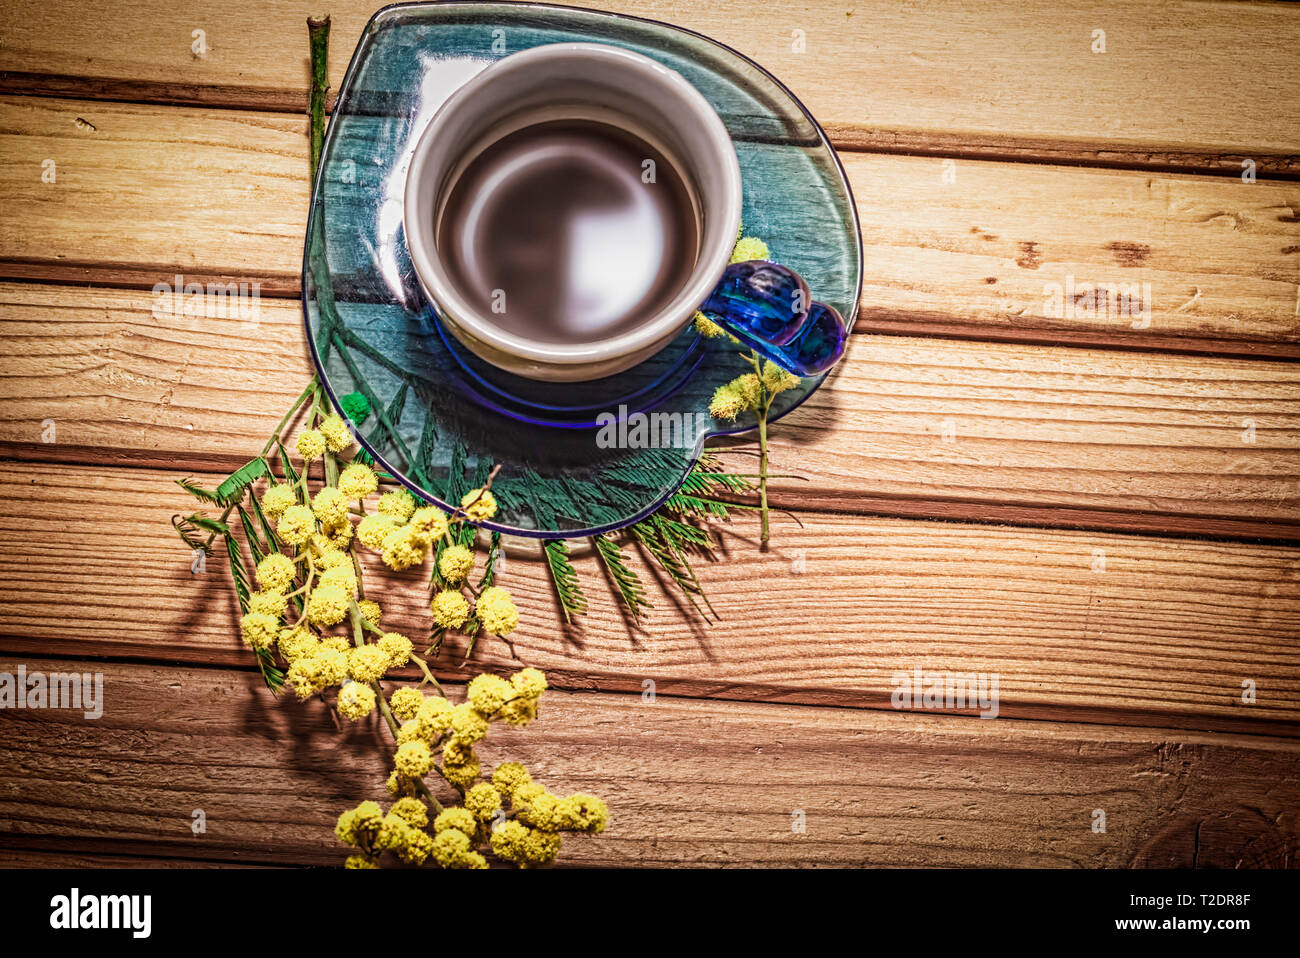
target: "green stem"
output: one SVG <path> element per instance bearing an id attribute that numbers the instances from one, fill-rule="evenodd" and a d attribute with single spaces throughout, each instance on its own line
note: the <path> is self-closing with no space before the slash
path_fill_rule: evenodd
<path id="1" fill-rule="evenodd" d="M 324 108 L 326 93 L 328 88 L 327 57 L 330 27 L 330 17 L 326 15 L 322 17 L 310 17 L 307 21 L 310 45 L 311 69 L 311 81 L 309 107 L 310 117 L 310 177 L 314 185 L 323 143 L 325 123 L 324 118 Z"/>
<path id="2" fill-rule="evenodd" d="M 770 538 L 768 494 L 768 477 L 767 414 L 767 406 L 763 407 L 757 415 L 759 431 L 760 461 L 759 484 L 761 524 L 761 542 L 766 543 Z"/>

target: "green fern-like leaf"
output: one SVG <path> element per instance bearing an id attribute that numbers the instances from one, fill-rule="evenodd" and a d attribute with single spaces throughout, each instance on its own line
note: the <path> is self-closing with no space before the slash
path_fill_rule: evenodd
<path id="1" fill-rule="evenodd" d="M 267 551 L 262 542 L 249 514 L 241 504 L 237 510 L 244 533 L 255 565 L 265 557 Z"/>
<path id="2" fill-rule="evenodd" d="M 567 543 L 561 538 L 544 542 L 544 551 L 549 572 L 566 621 L 572 621 L 572 616 L 583 614 L 587 611 L 587 602 L 576 573 L 570 561 Z"/>
<path id="3" fill-rule="evenodd" d="M 591 537 L 607 574 L 617 590 L 627 612 L 633 619 L 639 622 L 645 610 L 652 606 L 646 597 L 643 584 L 635 571 L 627 564 L 625 555 L 619 545 L 606 535 L 600 535 Z"/>
<path id="4" fill-rule="evenodd" d="M 199 513 L 195 513 L 185 517 L 183 521 L 193 526 L 218 535 L 228 535 L 230 531 L 229 526 L 220 520 L 210 518 Z"/>
<path id="5" fill-rule="evenodd" d="M 250 581 L 238 544 L 232 535 L 228 534 L 224 536 L 230 569 L 241 614 L 247 614 L 249 605 Z M 274 693 L 279 694 L 284 685 L 284 672 L 277 667 L 269 652 L 262 650 L 256 650 L 256 656 L 261 674 L 266 685 Z"/>
<path id="6" fill-rule="evenodd" d="M 180 487 L 201 501 L 215 505 L 224 505 L 216 490 L 210 490 L 199 486 L 190 478 L 174 480 Z"/>
<path id="7" fill-rule="evenodd" d="M 298 489 L 299 475 L 292 463 L 290 456 L 282 442 L 277 441 L 277 446 L 281 463 L 285 476 L 286 482 L 297 491 L 300 501 L 305 503 L 305 491 Z"/>
<path id="8" fill-rule="evenodd" d="M 249 486 L 258 479 L 270 475 L 270 468 L 265 458 L 260 456 L 242 467 L 232 474 L 218 486 L 216 493 L 222 505 L 229 505 L 242 499 Z"/>
<path id="9" fill-rule="evenodd" d="M 654 520 L 660 517 L 656 514 L 630 527 L 631 533 L 639 544 L 655 561 L 669 578 L 683 593 L 701 615 L 705 615 L 705 609 L 716 618 L 716 614 L 695 575 L 685 554 L 669 539 L 664 539 L 661 525 Z"/>
<path id="10" fill-rule="evenodd" d="M 199 527 L 190 521 L 192 517 L 182 517 L 178 515 L 172 518 L 173 527 L 187 546 L 193 550 L 203 551 L 207 555 L 211 555 L 212 551 L 210 541 L 202 537 Z"/>
<path id="11" fill-rule="evenodd" d="M 497 568 L 501 553 L 501 534 L 494 531 L 491 536 L 484 573 L 480 580 L 478 587 L 479 592 L 495 583 Z"/>

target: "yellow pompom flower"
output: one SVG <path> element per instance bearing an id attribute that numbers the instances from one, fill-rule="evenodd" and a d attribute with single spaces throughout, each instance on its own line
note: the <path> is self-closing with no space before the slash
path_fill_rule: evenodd
<path id="1" fill-rule="evenodd" d="M 350 649 L 348 656 L 348 670 L 352 677 L 358 681 L 367 683 L 381 679 L 388 667 L 388 658 L 377 645 L 364 645 Z"/>
<path id="2" fill-rule="evenodd" d="M 404 797 L 393 803 L 389 813 L 399 816 L 415 829 L 423 828 L 429 823 L 428 814 L 426 806 L 420 799 L 412 797 Z"/>
<path id="3" fill-rule="evenodd" d="M 540 865 L 547 864 L 554 860 L 560 850 L 561 840 L 559 835 L 529 828 L 517 821 L 507 821 L 495 830 L 490 837 L 490 844 L 493 851 L 501 859 L 523 865 Z"/>
<path id="4" fill-rule="evenodd" d="M 397 521 L 393 516 L 378 513 L 374 513 L 364 517 L 357 526 L 356 533 L 357 537 L 367 548 L 378 551 L 382 549 L 385 538 L 400 527 Z"/>
<path id="5" fill-rule="evenodd" d="M 433 506 L 426 506 L 415 510 L 410 519 L 410 526 L 420 539 L 427 544 L 441 538 L 446 534 L 448 527 L 448 518 L 446 513 Z"/>
<path id="6" fill-rule="evenodd" d="M 458 830 L 449 828 L 434 836 L 431 854 L 435 861 L 443 868 L 459 868 L 471 852 L 471 844 L 470 839 L 465 833 Z"/>
<path id="7" fill-rule="evenodd" d="M 345 717 L 353 721 L 359 720 L 369 715 L 374 709 L 376 702 L 375 692 L 369 687 L 358 682 L 348 682 L 343 685 L 338 697 L 338 711 Z"/>
<path id="8" fill-rule="evenodd" d="M 347 637 L 334 635 L 324 637 L 320 643 L 321 647 L 328 648 L 346 655 L 350 652 L 352 645 L 351 641 Z"/>
<path id="9" fill-rule="evenodd" d="M 299 434 L 296 445 L 297 450 L 305 463 L 309 463 L 323 455 L 326 449 L 326 440 L 320 431 L 313 429 L 306 429 Z"/>
<path id="10" fill-rule="evenodd" d="M 454 740 L 462 745 L 471 745 L 483 739 L 488 731 L 488 721 L 471 706 L 467 702 L 454 707 L 452 714 L 450 726 Z"/>
<path id="11" fill-rule="evenodd" d="M 479 776 L 481 770 L 479 762 L 472 746 L 461 742 L 453 737 L 448 740 L 443 747 L 442 775 L 454 786 L 465 789 L 472 785 Z"/>
<path id="12" fill-rule="evenodd" d="M 398 773 L 408 778 L 421 779 L 429 772 L 433 765 L 433 757 L 428 745 L 423 741 L 407 742 L 397 748 L 395 755 L 395 766 Z"/>
<path id="13" fill-rule="evenodd" d="M 422 737 L 428 742 L 436 741 L 440 737 L 450 728 L 453 706 L 445 698 L 438 696 L 431 696 L 424 699 L 418 709 L 416 718 L 419 723 Z"/>
<path id="14" fill-rule="evenodd" d="M 478 598 L 475 609 L 479 620 L 486 632 L 499 636 L 509 635 L 517 626 L 519 621 L 519 615 L 508 590 L 498 586 L 491 586 L 483 590 Z"/>
<path id="15" fill-rule="evenodd" d="M 464 800 L 464 808 L 470 812 L 479 822 L 486 822 L 492 819 L 501 807 L 501 793 L 489 782 L 480 782 L 466 792 Z"/>
<path id="16" fill-rule="evenodd" d="M 378 514 L 387 516 L 395 520 L 396 524 L 403 524 L 410 520 L 416 509 L 415 499 L 405 489 L 398 489 L 384 493 L 378 500 L 376 506 Z"/>
<path id="17" fill-rule="evenodd" d="M 768 360 L 763 365 L 761 380 L 764 387 L 769 394 L 775 395 L 798 386 L 801 381 L 799 377 Z"/>
<path id="18" fill-rule="evenodd" d="M 453 590 L 443 590 L 436 594 L 431 603 L 431 609 L 435 623 L 441 627 L 451 629 L 460 629 L 468 619 L 470 612 L 468 602 L 460 592 Z"/>
<path id="19" fill-rule="evenodd" d="M 416 788 L 413 781 L 401 775 L 397 771 L 392 771 L 385 783 L 388 791 L 395 796 L 414 796 L 416 793 Z"/>
<path id="20" fill-rule="evenodd" d="M 518 696 L 505 704 L 500 711 L 501 718 L 509 725 L 513 727 L 524 727 L 537 717 L 538 711 L 537 700 Z"/>
<path id="21" fill-rule="evenodd" d="M 483 521 L 493 518 L 497 511 L 497 501 L 489 489 L 478 488 L 470 491 L 462 497 L 460 505 L 466 516 L 470 519 L 476 521 Z"/>
<path id="22" fill-rule="evenodd" d="M 350 521 L 346 520 L 336 526 L 326 526 L 323 530 L 323 535 L 319 534 L 314 538 L 317 540 L 324 540 L 319 543 L 322 551 L 329 552 L 348 548 L 354 535 L 354 528 Z"/>
<path id="23" fill-rule="evenodd" d="M 415 531 L 408 525 L 393 531 L 384 538 L 382 545 L 382 559 L 387 566 L 395 571 L 400 571 L 423 563 L 428 553 L 428 545 L 418 540 Z"/>
<path id="24" fill-rule="evenodd" d="M 413 829 L 401 816 L 394 814 L 390 811 L 384 818 L 380 828 L 374 839 L 373 846 L 378 851 L 388 850 L 400 853 L 409 843 Z"/>
<path id="25" fill-rule="evenodd" d="M 735 263 L 759 260 L 770 260 L 770 250 L 764 241 L 756 237 L 749 236 L 741 239 L 735 244 L 730 262 Z"/>
<path id="26" fill-rule="evenodd" d="M 706 338 L 719 338 L 729 335 L 726 330 L 709 319 L 706 315 L 701 312 L 697 311 L 694 316 L 694 325 L 697 332 Z"/>
<path id="27" fill-rule="evenodd" d="M 344 869 L 353 870 L 375 869 L 379 868 L 378 864 L 372 859 L 364 855 L 351 855 L 344 862 Z"/>
<path id="28" fill-rule="evenodd" d="M 351 600 L 349 594 L 337 586 L 319 586 L 310 593 L 306 609 L 308 620 L 317 627 L 329 627 L 343 621 L 348 615 Z"/>
<path id="29" fill-rule="evenodd" d="M 278 648 L 283 659 L 291 664 L 299 657 L 313 654 L 319 645 L 319 641 L 305 628 L 301 626 L 281 629 L 278 638 Z"/>
<path id="30" fill-rule="evenodd" d="M 523 858 L 530 865 L 543 865 L 551 863 L 558 855 L 561 845 L 561 835 L 535 829 L 531 829 L 525 838 L 523 844 Z"/>
<path id="31" fill-rule="evenodd" d="M 730 384 L 724 384 L 716 389 L 709 405 L 709 415 L 716 419 L 734 421 L 745 409 L 742 399 Z"/>
<path id="32" fill-rule="evenodd" d="M 541 796 L 547 794 L 546 789 L 541 785 L 530 780 L 517 786 L 511 796 L 512 807 L 519 809 L 527 808 L 532 802 Z"/>
<path id="33" fill-rule="evenodd" d="M 348 499 L 361 500 L 378 489 L 378 479 L 373 470 L 365 463 L 354 462 L 346 467 L 339 476 L 338 483 L 338 491 Z"/>
<path id="34" fill-rule="evenodd" d="M 276 520 L 291 506 L 296 504 L 297 500 L 294 489 L 289 484 L 272 484 L 262 496 L 261 503 L 264 512 L 272 521 Z"/>
<path id="35" fill-rule="evenodd" d="M 473 569 L 474 559 L 472 551 L 464 545 L 456 545 L 446 548 L 438 559 L 438 571 L 442 578 L 450 583 L 458 583 L 464 581 Z"/>
<path id="36" fill-rule="evenodd" d="M 501 794 L 507 797 L 512 797 L 518 789 L 531 783 L 531 775 L 522 764 L 515 762 L 506 762 L 498 766 L 492 777 L 492 783 Z"/>
<path id="37" fill-rule="evenodd" d="M 363 599 L 358 602 L 358 604 L 363 620 L 371 625 L 376 627 L 380 624 L 382 612 L 378 603 L 373 600 L 367 599 Z"/>
<path id="38" fill-rule="evenodd" d="M 717 388 L 710 404 L 710 415 L 717 419 L 735 420 L 742 412 L 756 410 L 761 399 L 761 382 L 757 374 L 749 373 Z"/>
<path id="39" fill-rule="evenodd" d="M 290 666 L 286 674 L 286 680 L 294 689 L 296 695 L 301 699 L 306 699 L 325 687 L 323 675 L 323 659 L 329 650 L 319 648 L 311 654 L 299 656 Z"/>
<path id="40" fill-rule="evenodd" d="M 338 489 L 326 485 L 312 499 L 312 511 L 322 524 L 328 527 L 337 527 L 348 521 L 349 503 L 347 497 Z"/>
<path id="41" fill-rule="evenodd" d="M 528 835 L 529 829 L 520 822 L 510 820 L 503 823 L 492 832 L 489 840 L 493 853 L 503 860 L 515 863 L 519 863 L 525 860 L 524 846 Z"/>
<path id="42" fill-rule="evenodd" d="M 357 845 L 358 837 L 356 830 L 356 809 L 348 809 L 341 813 L 336 823 L 335 830 L 335 835 L 341 843 L 349 845 Z"/>
<path id="43" fill-rule="evenodd" d="M 314 569 L 318 574 L 336 568 L 343 567 L 352 568 L 352 562 L 351 557 L 348 553 L 330 548 L 323 549 L 315 547 L 312 563 Z"/>
<path id="44" fill-rule="evenodd" d="M 320 689 L 343 684 L 347 676 L 347 657 L 345 653 L 336 649 L 323 647 L 314 654 L 313 658 L 316 663 L 316 674 Z"/>
<path id="45" fill-rule="evenodd" d="M 505 702 L 514 692 L 510 683 L 496 675 L 486 673 L 475 677 L 468 685 L 466 702 L 482 716 L 490 716 L 497 712 Z"/>
<path id="46" fill-rule="evenodd" d="M 594 834 L 602 832 L 608 823 L 608 808 L 604 801 L 592 795 L 577 793 L 559 801 L 555 810 L 555 817 L 561 829 L 569 831 L 578 831 Z"/>
<path id="47" fill-rule="evenodd" d="M 354 570 L 350 565 L 337 565 L 324 571 L 319 577 L 316 584 L 316 588 L 338 588 L 354 599 L 358 593 L 358 582 Z"/>
<path id="48" fill-rule="evenodd" d="M 517 694 L 533 699 L 538 698 L 548 687 L 545 675 L 541 670 L 531 667 L 520 670 L 511 676 L 510 684 Z"/>
<path id="49" fill-rule="evenodd" d="M 249 597 L 249 612 L 269 614 L 278 618 L 284 615 L 287 607 L 287 598 L 284 592 L 278 589 L 252 593 Z"/>
<path id="50" fill-rule="evenodd" d="M 558 829 L 561 823 L 558 814 L 560 800 L 553 794 L 544 791 L 531 799 L 526 805 L 521 807 L 517 815 L 518 819 L 533 827 L 546 831 L 553 831 Z"/>
<path id="51" fill-rule="evenodd" d="M 333 414 L 324 419 L 319 425 L 318 429 L 324 438 L 328 448 L 332 452 L 338 453 L 344 451 L 352 445 L 353 439 L 346 422 L 337 414 Z"/>
<path id="52" fill-rule="evenodd" d="M 278 552 L 274 552 L 267 555 L 256 565 L 255 575 L 258 583 L 264 590 L 283 590 L 292 582 L 296 574 L 296 567 L 292 559 Z"/>
<path id="53" fill-rule="evenodd" d="M 762 381 L 756 373 L 747 373 L 730 382 L 732 387 L 742 399 L 746 409 L 752 410 L 757 408 L 762 398 Z"/>
<path id="54" fill-rule="evenodd" d="M 261 650 L 268 650 L 275 642 L 278 636 L 280 624 L 277 616 L 266 612 L 251 612 L 242 618 L 240 623 L 241 635 L 245 644 L 254 649 Z"/>
<path id="55" fill-rule="evenodd" d="M 399 727 L 396 737 L 396 743 L 398 746 L 421 739 L 422 737 L 418 720 L 411 719 L 403 722 Z"/>
<path id="56" fill-rule="evenodd" d="M 354 810 L 354 824 L 358 833 L 370 836 L 376 833 L 382 822 L 384 816 L 378 803 L 368 800 L 360 803 Z"/>
<path id="57" fill-rule="evenodd" d="M 293 546 L 299 546 L 308 541 L 316 531 L 316 521 L 311 509 L 303 505 L 292 505 L 285 510 L 277 524 L 277 534 L 282 541 Z"/>
<path id="58" fill-rule="evenodd" d="M 377 646 L 385 657 L 390 668 L 397 668 L 407 664 L 410 659 L 413 649 L 413 644 L 411 640 L 402 634 L 394 632 L 382 634 Z"/>
<path id="59" fill-rule="evenodd" d="M 449 829 L 455 829 L 472 838 L 476 833 L 478 824 L 474 815 L 466 809 L 461 807 L 450 807 L 438 814 L 433 823 L 434 833 L 440 833 Z"/>
<path id="60" fill-rule="evenodd" d="M 411 687 L 403 687 L 394 691 L 389 700 L 391 710 L 398 720 L 404 722 L 415 718 L 425 697 L 418 689 Z"/>
<path id="61" fill-rule="evenodd" d="M 429 858 L 433 851 L 433 838 L 425 832 L 418 829 L 413 828 L 408 831 L 406 843 L 396 851 L 400 860 L 407 864 L 421 865 Z"/>

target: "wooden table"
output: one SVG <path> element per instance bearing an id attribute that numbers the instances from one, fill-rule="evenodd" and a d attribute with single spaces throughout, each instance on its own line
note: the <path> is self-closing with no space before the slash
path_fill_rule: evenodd
<path id="1" fill-rule="evenodd" d="M 747 518 L 724 529 L 725 555 L 701 569 L 721 622 L 705 627 L 660 593 L 646 630 L 628 630 L 591 559 L 581 561 L 593 609 L 576 627 L 562 625 L 540 567 L 517 561 L 504 578 L 527 611 L 514 641 L 480 641 L 471 668 L 544 667 L 556 688 L 539 724 L 504 740 L 552 788 L 601 793 L 614 810 L 607 834 L 567 844 L 565 862 L 604 865 L 1293 865 L 1300 838 L 1300 60 L 1300 7 L 1279 4 L 1090 2 L 936 3 L 768 0 L 758 17 L 745 1 L 616 0 L 600 5 L 694 27 L 756 58 L 792 87 L 834 136 L 857 195 L 866 244 L 866 288 L 848 359 L 813 401 L 774 429 L 775 468 L 807 477 L 777 483 L 774 541 L 766 553 Z M 230 587 L 217 570 L 198 577 L 168 520 L 189 505 L 174 478 L 211 480 L 248 460 L 310 375 L 297 299 L 307 197 L 306 15 L 331 12 L 333 87 L 375 2 L 110 0 L 91 13 L 75 0 L 0 0 L 0 633 L 0 668 L 102 670 L 107 709 L 97 722 L 60 710 L 0 712 L 0 864 L 339 863 L 330 825 L 341 807 L 381 790 L 384 758 L 373 726 L 339 733 L 321 704 L 273 701 L 239 642 Z M 999 718 L 892 709 L 891 676 L 914 669 L 999 675 Z M 257 325 L 155 313 L 153 284 L 188 280 L 260 283 Z M 1146 319 L 1086 309 L 1082 288 L 1137 282 Z M 418 587 L 390 601 L 392 622 L 415 635 L 428 623 Z M 1050 309 L 1052 290 L 1071 290 L 1068 309 Z"/>

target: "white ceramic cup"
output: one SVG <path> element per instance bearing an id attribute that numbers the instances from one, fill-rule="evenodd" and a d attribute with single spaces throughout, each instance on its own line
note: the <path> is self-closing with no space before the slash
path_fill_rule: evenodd
<path id="1" fill-rule="evenodd" d="M 587 43 L 559 43 L 529 49 L 501 59 L 474 76 L 443 103 L 418 139 L 410 160 L 404 196 L 404 229 L 414 269 L 424 291 L 447 328 L 468 350 L 499 368 L 534 380 L 583 381 L 615 374 L 659 353 L 682 329 L 718 284 L 728 263 L 740 224 L 742 197 L 740 169 L 729 134 L 708 101 L 678 73 L 642 55 L 617 47 Z M 437 223 L 444 200 L 468 164 L 491 144 L 524 127 L 553 120 L 592 120 L 616 126 L 649 143 L 672 162 L 691 193 L 697 217 L 699 246 L 694 269 L 668 304 L 630 329 L 590 342 L 561 344 L 529 339 L 496 323 L 492 314 L 475 309 L 450 278 L 437 248 Z"/>

